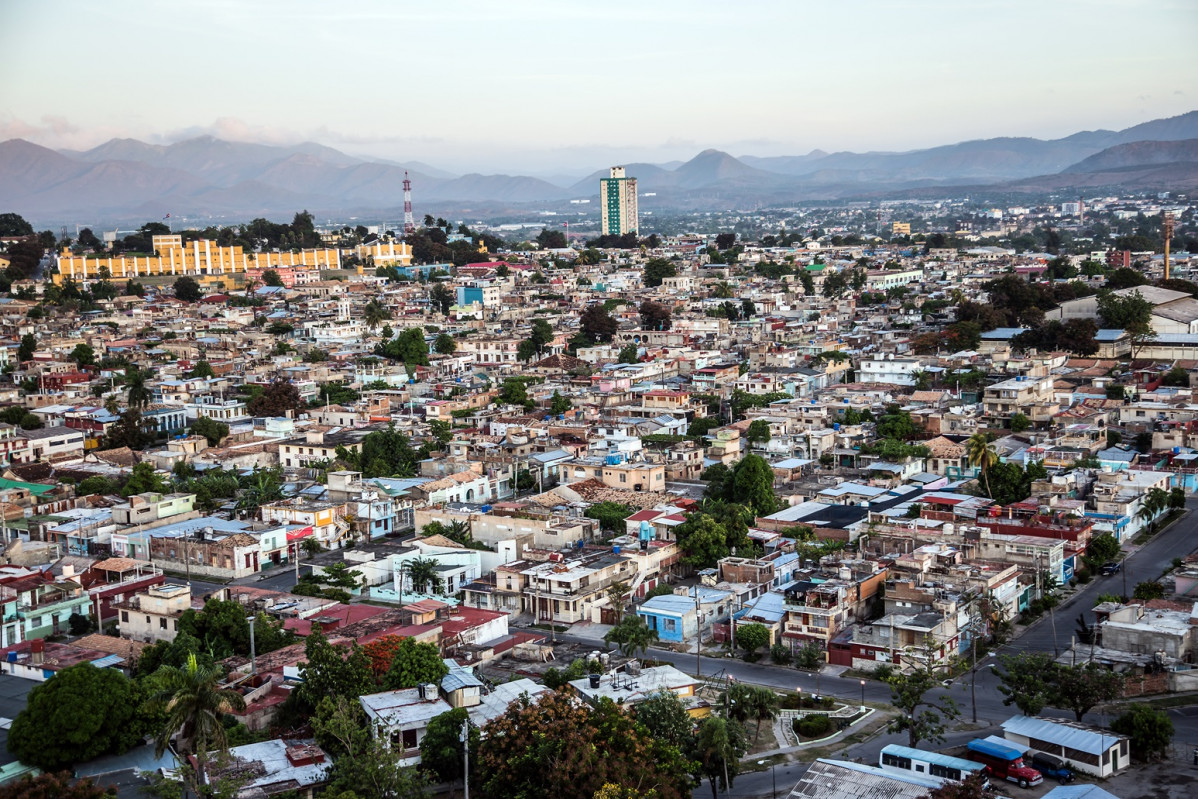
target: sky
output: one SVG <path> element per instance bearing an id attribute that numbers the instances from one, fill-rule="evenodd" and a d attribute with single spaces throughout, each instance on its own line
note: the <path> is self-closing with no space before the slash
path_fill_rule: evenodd
<path id="1" fill-rule="evenodd" d="M 312 140 L 355 155 L 421 162 L 454 172 L 582 175 L 612 163 L 683 161 L 710 147 L 741 155 L 799 155 L 814 150 L 905 150 L 995 136 L 1059 137 L 1087 129 L 1117 129 L 1198 109 L 1198 4 L 1191 0 L 835 0 L 606 0 L 602 2 L 518 0 L 343 0 L 337 3 L 308 0 L 0 0 L 0 141 L 18 136 L 52 148 L 86 149 L 118 136 L 165 144 L 204 133 L 240 141 L 286 144 Z"/>

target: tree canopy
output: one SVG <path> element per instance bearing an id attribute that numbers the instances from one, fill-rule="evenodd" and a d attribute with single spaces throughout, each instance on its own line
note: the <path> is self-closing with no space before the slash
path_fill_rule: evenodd
<path id="1" fill-rule="evenodd" d="M 510 705 L 504 713 L 486 725 L 478 753 L 481 795 L 486 799 L 545 796 L 561 799 L 590 799 L 610 784 L 662 799 L 690 797 L 692 765 L 675 746 L 653 736 L 626 711 L 604 697 L 597 706 L 578 702 L 570 693 L 554 691 L 533 701 L 525 695 Z"/>
<path id="2" fill-rule="evenodd" d="M 384 679 L 384 688 L 388 690 L 411 688 L 430 683 L 439 685 L 442 679 L 448 672 L 448 668 L 445 664 L 436 645 L 418 642 L 413 637 L 404 637 L 398 645 Z"/>
<path id="3" fill-rule="evenodd" d="M 8 748 L 21 762 L 48 771 L 55 771 L 108 754 L 123 752 L 140 742 L 147 729 L 137 711 L 144 698 L 137 686 L 118 670 L 94 667 L 88 662 L 58 671 L 49 679 L 31 690 L 25 707 L 12 723 L 8 737 Z"/>

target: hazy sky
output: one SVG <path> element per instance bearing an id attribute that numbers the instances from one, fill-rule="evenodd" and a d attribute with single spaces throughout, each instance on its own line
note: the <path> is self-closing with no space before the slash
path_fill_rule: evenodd
<path id="1" fill-rule="evenodd" d="M 787 0 L 606 0 L 602 2 L 515 0 L 343 0 L 339 2 L 304 0 L 0 0 L 0 140 L 20 136 L 51 147 L 88 148 L 116 136 L 166 143 L 204 132 L 239 140 L 281 143 L 314 140 L 356 154 L 422 161 L 453 171 L 583 173 L 610 163 L 685 159 L 710 146 L 741 155 L 801 154 L 811 150 L 900 150 L 999 135 L 1060 136 L 1085 129 L 1118 128 L 1198 109 L 1198 3 L 1193 0 Z"/>

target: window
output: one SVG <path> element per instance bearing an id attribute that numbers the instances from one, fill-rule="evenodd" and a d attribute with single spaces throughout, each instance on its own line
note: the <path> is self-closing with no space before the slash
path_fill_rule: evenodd
<path id="1" fill-rule="evenodd" d="M 121 622 L 127 624 L 129 621 L 129 615 L 127 611 L 121 611 Z"/>
<path id="2" fill-rule="evenodd" d="M 160 618 L 160 629 L 164 629 L 163 630 L 167 629 L 167 620 L 164 618 Z"/>
<path id="3" fill-rule="evenodd" d="M 910 758 L 902 757 L 887 753 L 882 753 L 882 761 L 883 765 L 891 766 L 907 770 L 911 769 L 912 763 Z"/>
<path id="4" fill-rule="evenodd" d="M 402 731 L 402 745 L 405 750 L 414 749 L 418 746 L 417 734 L 417 730 L 412 729 Z"/>

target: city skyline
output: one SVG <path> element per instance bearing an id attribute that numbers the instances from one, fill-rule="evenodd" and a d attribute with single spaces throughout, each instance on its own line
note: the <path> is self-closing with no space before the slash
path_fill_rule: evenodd
<path id="1" fill-rule="evenodd" d="M 54 148 L 87 149 L 115 136 L 165 144 L 204 133 L 231 140 L 279 144 L 314 141 L 357 155 L 425 162 L 445 170 L 541 174 L 588 171 L 599 165 L 683 160 L 708 147 L 740 155 L 800 155 L 812 150 L 901 151 L 993 136 L 1059 137 L 1094 128 L 1116 129 L 1192 110 L 1198 93 L 1198 55 L 1183 42 L 1198 30 L 1198 13 L 1185 3 L 1082 2 L 974 4 L 860 2 L 836 8 L 809 8 L 771 2 L 755 4 L 752 15 L 712 4 L 659 3 L 648 9 L 619 1 L 599 8 L 516 2 L 501 7 L 474 2 L 421 10 L 369 1 L 331 15 L 314 2 L 245 4 L 215 0 L 166 7 L 132 0 L 107 4 L 16 2 L 0 13 L 0 81 L 5 85 L 0 140 L 19 137 Z"/>

